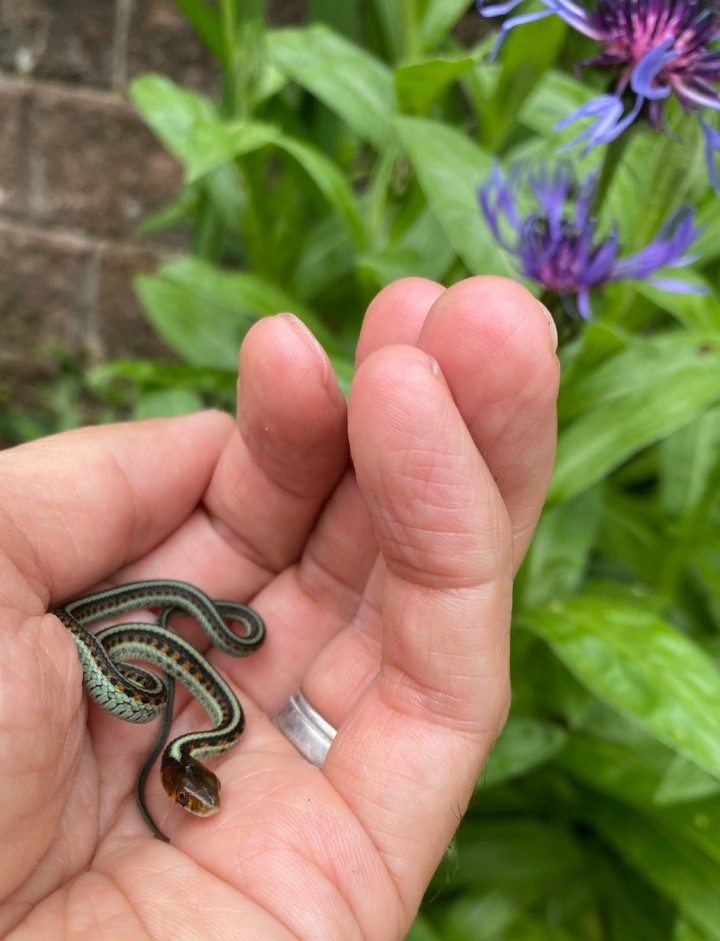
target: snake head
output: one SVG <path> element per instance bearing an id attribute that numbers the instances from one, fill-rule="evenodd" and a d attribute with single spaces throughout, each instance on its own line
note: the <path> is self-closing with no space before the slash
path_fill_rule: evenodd
<path id="1" fill-rule="evenodd" d="M 161 778 L 163 786 L 170 797 L 178 804 L 191 813 L 200 816 L 207 816 L 217 813 L 221 807 L 219 794 L 220 782 L 216 775 L 197 760 L 189 757 L 183 762 L 169 760 L 163 761 L 161 769 Z"/>

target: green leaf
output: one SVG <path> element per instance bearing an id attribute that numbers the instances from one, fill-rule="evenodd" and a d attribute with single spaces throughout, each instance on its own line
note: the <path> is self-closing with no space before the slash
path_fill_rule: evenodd
<path id="1" fill-rule="evenodd" d="M 567 143 L 577 136 L 581 129 L 580 125 L 570 127 L 559 133 L 554 129 L 558 123 L 587 102 L 593 95 L 585 84 L 564 72 L 549 70 L 541 77 L 525 100 L 518 116 L 519 120 L 542 137 L 553 138 L 558 148 Z"/>
<path id="2" fill-rule="evenodd" d="M 668 832 L 659 824 L 609 801 L 595 800 L 592 807 L 592 824 L 626 861 L 636 868 L 656 888 L 675 903 L 685 919 L 707 935 L 708 941 L 720 941 L 720 865 L 713 863 L 698 850 Z"/>
<path id="3" fill-rule="evenodd" d="M 359 136 L 381 150 L 392 138 L 391 120 L 396 108 L 391 71 L 366 51 L 321 25 L 313 25 L 303 28 L 270 31 L 267 35 L 267 49 L 272 62 L 283 72 L 318 98 Z"/>
<path id="4" fill-rule="evenodd" d="M 134 230 L 136 235 L 145 235 L 166 229 L 170 229 L 188 224 L 194 217 L 197 211 L 197 193 L 190 188 L 183 187 L 172 200 L 162 206 L 158 210 L 150 212 L 142 217 L 140 221 L 136 224 Z"/>
<path id="5" fill-rule="evenodd" d="M 293 157 L 313 181 L 319 190 L 346 223 L 356 245 L 363 246 L 365 239 L 363 222 L 352 188 L 336 165 L 320 151 L 304 143 L 282 134 L 269 126 L 246 122 L 237 122 L 227 125 L 216 125 L 220 132 L 212 138 L 212 146 L 202 146 L 188 157 L 188 173 L 190 182 L 217 166 L 238 156 L 269 145 L 273 145 Z"/>
<path id="6" fill-rule="evenodd" d="M 230 64 L 225 62 L 221 27 L 217 16 L 207 5 L 203 0 L 174 0 L 175 4 L 185 15 L 202 41 L 211 53 L 226 68 Z"/>
<path id="7" fill-rule="evenodd" d="M 420 28 L 423 51 L 429 52 L 445 39 L 449 31 L 467 10 L 468 6 L 466 0 L 433 0 L 427 4 L 426 9 Z"/>
<path id="8" fill-rule="evenodd" d="M 572 594 L 581 584 L 596 537 L 603 505 L 601 490 L 596 487 L 554 506 L 546 508 L 541 517 L 521 574 L 518 581 L 522 603 L 527 606 L 537 605 Z"/>
<path id="9" fill-rule="evenodd" d="M 653 239 L 675 211 L 682 206 L 695 203 L 699 195 L 707 190 L 707 179 L 699 128 L 692 128 L 689 140 L 687 123 L 681 118 L 668 120 L 667 134 L 659 134 L 650 127 L 637 124 L 632 129 L 603 201 L 600 218 L 608 230 L 615 224 L 619 225 L 621 239 L 626 253 L 640 249 Z M 684 279 L 684 272 L 673 271 L 672 276 Z M 698 190 L 698 178 L 701 182 Z"/>
<path id="10" fill-rule="evenodd" d="M 654 802 L 660 804 L 669 804 L 693 801 L 699 798 L 711 796 L 720 793 L 720 780 L 712 776 L 679 754 L 669 766 L 658 786 L 653 796 Z"/>
<path id="11" fill-rule="evenodd" d="M 234 165 L 228 163 L 217 167 L 211 171 L 193 188 L 198 193 L 198 208 L 196 213 L 193 249 L 196 255 L 209 261 L 222 256 L 226 243 L 227 233 L 233 233 L 243 242 L 248 210 L 248 194 L 240 173 Z M 217 226 L 221 233 L 219 248 L 216 255 L 209 244 L 215 240 L 211 235 L 206 241 L 205 234 L 205 213 L 210 216 L 211 224 L 207 227 L 211 229 Z"/>
<path id="12" fill-rule="evenodd" d="M 298 296 L 311 299 L 317 297 L 326 296 L 336 287 L 351 280 L 356 262 L 353 244 L 346 227 L 342 224 L 338 216 L 331 215 L 321 220 L 304 234 L 301 251 L 294 274 L 293 287 Z"/>
<path id="13" fill-rule="evenodd" d="M 512 819 L 505 820 L 468 817 L 457 834 L 459 866 L 452 879 L 457 887 L 489 884 L 506 884 L 510 887 L 523 880 L 531 880 L 538 886 L 554 884 L 582 865 L 582 857 L 577 843 L 570 833 L 558 826 L 542 823 L 536 820 Z M 475 801 L 482 805 L 483 797 L 477 794 Z"/>
<path id="14" fill-rule="evenodd" d="M 226 122 L 220 119 L 211 104 L 200 96 L 181 89 L 166 79 L 155 76 L 147 76 L 132 83 L 131 96 L 147 122 L 172 153 L 185 165 L 188 183 L 192 183 L 215 168 L 239 156 L 272 145 L 284 150 L 300 164 L 333 207 L 341 214 L 357 244 L 362 245 L 364 238 L 362 221 L 352 189 L 338 168 L 319 150 L 285 135 L 272 126 L 257 122 L 241 121 Z"/>
<path id="15" fill-rule="evenodd" d="M 717 211 L 717 197 L 713 193 L 697 213 L 697 223 L 701 230 L 699 237 L 692 247 L 693 254 L 697 253 L 699 257 L 699 263 L 704 266 L 716 260 L 720 255 L 720 215 Z"/>
<path id="16" fill-rule="evenodd" d="M 300 164 L 333 208 L 337 210 L 347 225 L 357 245 L 362 245 L 364 241 L 363 223 L 352 188 L 336 165 L 317 149 L 283 134 L 272 126 L 255 122 L 223 122 L 213 113 L 206 113 L 195 97 L 163 81 L 156 88 L 140 87 L 145 117 L 169 149 L 185 164 L 189 183 L 237 157 L 268 146 L 274 146 L 287 153 Z"/>
<path id="17" fill-rule="evenodd" d="M 547 762 L 562 748 L 566 738 L 566 732 L 559 726 L 529 717 L 510 717 L 500 737 L 493 748 L 484 771 L 476 785 L 479 792 L 508 780 L 519 777 Z"/>
<path id="18" fill-rule="evenodd" d="M 334 370 L 338 384 L 342 392 L 347 396 L 349 393 L 352 380 L 354 373 L 354 363 L 352 359 L 332 352 L 328 352 L 329 358 Z"/>
<path id="19" fill-rule="evenodd" d="M 659 449 L 661 473 L 660 478 L 660 491 L 663 508 L 669 513 L 680 516 L 693 512 L 700 503 L 712 481 L 712 475 L 717 465 L 720 452 L 720 408 L 715 407 L 699 417 L 696 421 L 683 427 L 663 441 Z"/>
<path id="20" fill-rule="evenodd" d="M 204 406 L 203 400 L 197 394 L 185 389 L 167 390 L 142 394 L 134 410 L 133 417 L 139 420 L 158 417 L 172 417 L 187 414 L 201 410 Z"/>
<path id="21" fill-rule="evenodd" d="M 716 623 L 720 622 L 720 581 L 717 576 L 720 569 L 720 548 L 717 543 L 716 533 L 713 532 L 709 544 L 701 544 L 696 547 L 689 560 L 689 564 L 694 574 L 708 598 L 711 611 Z"/>
<path id="22" fill-rule="evenodd" d="M 192 144 L 192 136 L 196 127 L 218 122 L 219 118 L 213 104 L 205 97 L 182 88 L 164 76 L 149 74 L 136 79 L 130 83 L 128 91 L 131 99 L 141 115 L 168 149 L 184 163 Z"/>
<path id="23" fill-rule="evenodd" d="M 178 272 L 176 263 L 170 268 L 166 267 L 156 274 L 139 276 L 134 283 L 148 318 L 161 337 L 191 365 L 229 369 L 237 366 L 237 355 L 242 338 L 259 314 L 256 305 L 245 304 L 224 278 L 215 278 L 205 271 L 195 284 L 186 277 L 187 268 Z M 262 295 L 262 287 L 256 284 L 258 297 Z M 197 266 L 197 260 L 190 264 Z"/>
<path id="24" fill-rule="evenodd" d="M 197 123 L 188 138 L 186 153 L 184 159 L 187 171 L 187 182 L 192 183 L 219 165 L 235 157 L 253 152 L 278 142 L 278 132 L 274 127 L 256 122 L 241 121 L 225 124 L 219 121 L 213 121 L 203 124 Z"/>
<path id="25" fill-rule="evenodd" d="M 443 923 L 443 941 L 495 941 L 499 938 L 505 938 L 507 929 L 519 918 L 517 906 L 501 892 L 492 892 L 478 897 L 468 896 L 460 899 L 449 907 Z"/>
<path id="26" fill-rule="evenodd" d="M 561 423 L 584 412 L 590 400 L 580 407 L 576 407 L 577 387 L 582 388 L 588 376 L 595 373 L 604 362 L 609 362 L 620 353 L 627 349 L 632 338 L 617 328 L 602 322 L 590 322 L 577 339 L 561 346 L 558 352 L 563 380 L 558 408 Z"/>
<path id="27" fill-rule="evenodd" d="M 595 549 L 619 569 L 626 568 L 636 580 L 655 586 L 659 572 L 658 546 L 659 542 L 659 524 L 656 507 L 646 502 L 639 501 L 635 495 L 626 493 L 618 488 L 608 487 L 605 491 L 604 507 L 601 527 Z"/>
<path id="28" fill-rule="evenodd" d="M 361 255 L 358 260 L 357 268 L 371 283 L 373 292 L 393 281 L 409 276 L 418 276 L 438 281 L 442 281 L 456 257 L 455 253 L 444 232 L 438 225 L 434 213 L 426 206 L 417 216 L 414 221 L 393 244 Z"/>
<path id="29" fill-rule="evenodd" d="M 497 246 L 481 216 L 477 200 L 477 188 L 489 175 L 492 162 L 491 156 L 468 140 L 466 135 L 443 123 L 417 118 L 397 118 L 396 123 L 398 133 L 430 206 L 453 247 L 472 273 L 495 273 L 508 275 L 513 271 L 507 254 Z"/>
<path id="30" fill-rule="evenodd" d="M 683 920 L 678 920 L 673 937 L 672 941 L 708 941 L 709 936 L 697 930 L 692 926 Z"/>
<path id="31" fill-rule="evenodd" d="M 145 390 L 170 389 L 185 389 L 194 392 L 202 392 L 218 398 L 225 398 L 229 395 L 234 397 L 236 385 L 237 369 L 219 369 L 148 360 L 126 360 L 105 363 L 91 369 L 88 375 L 88 380 L 91 387 L 100 388 L 118 380 L 127 380 Z"/>
<path id="32" fill-rule="evenodd" d="M 647 282 L 632 282 L 638 293 L 654 303 L 659 308 L 668 312 L 686 329 L 697 333 L 720 332 L 720 300 L 716 292 L 708 281 L 689 268 L 684 268 L 678 272 L 671 272 L 670 276 L 696 286 L 705 293 L 684 294 L 665 291 Z"/>
<path id="33" fill-rule="evenodd" d="M 702 650 L 686 637 L 641 607 L 615 604 L 610 600 L 582 597 L 521 614 L 515 625 L 539 635 L 567 667 L 588 689 L 623 715 L 632 719 L 651 735 L 717 777 L 720 772 L 720 672 Z"/>
<path id="34" fill-rule="evenodd" d="M 422 914 L 418 915 L 404 941 L 444 941 L 444 939 L 437 933 L 424 916 Z"/>
<path id="35" fill-rule="evenodd" d="M 616 356 L 602 356 L 595 367 L 589 355 L 584 358 L 584 374 L 577 377 L 567 395 L 572 401 L 565 401 L 565 389 L 562 389 L 561 422 L 583 414 L 597 407 L 623 398 L 629 393 L 637 396 L 656 378 L 668 384 L 688 372 L 714 372 L 714 355 L 720 356 L 720 335 L 712 333 L 699 336 L 691 335 L 679 330 L 672 330 L 652 337 L 626 337 L 626 346 L 618 348 Z"/>
<path id="36" fill-rule="evenodd" d="M 167 263 L 154 275 L 143 275 L 136 280 L 136 288 L 150 320 L 162 338 L 191 365 L 230 369 L 236 369 L 239 346 L 251 323 L 263 316 L 289 310 L 301 317 L 317 335 L 320 328 L 313 314 L 295 299 L 275 286 L 253 275 L 225 272 L 197 259 L 186 258 Z"/>
<path id="37" fill-rule="evenodd" d="M 702 852 L 720 866 L 720 799 L 712 797 L 670 804 L 660 804 L 654 800 L 662 776 L 673 763 L 666 748 L 659 753 L 657 743 L 639 738 L 631 745 L 596 740 L 574 733 L 558 758 L 556 763 L 570 772 L 576 780 L 583 782 L 589 787 L 635 809 L 660 823 L 665 829 Z"/>
<path id="38" fill-rule="evenodd" d="M 171 153 L 185 165 L 188 182 L 192 182 L 218 165 L 236 156 L 253 151 L 276 142 L 279 135 L 277 129 L 269 125 L 247 121 L 224 122 L 209 101 L 198 94 L 180 88 L 169 80 L 160 76 L 147 75 L 133 81 L 129 90 L 131 98 L 145 120 Z"/>
<path id="39" fill-rule="evenodd" d="M 577 419 L 562 431 L 559 440 L 556 465 L 549 496 L 550 501 L 563 500 L 591 486 L 632 455 L 693 420 L 720 398 L 720 338 L 714 334 L 704 338 L 676 332 L 650 340 L 637 340 L 631 348 L 606 362 L 573 388 L 573 410 L 580 413 Z"/>
<path id="40" fill-rule="evenodd" d="M 669 938 L 674 915 L 673 906 L 655 891 L 631 868 L 618 859 L 617 854 L 609 851 L 593 854 L 592 865 L 588 879 L 599 898 L 604 930 L 602 936 L 615 941 L 658 941 Z"/>
<path id="41" fill-rule="evenodd" d="M 631 717 L 625 716 L 604 701 L 592 696 L 587 708 L 572 724 L 576 733 L 583 733 L 599 741 L 593 744 L 621 746 L 621 751 L 606 758 L 604 753 L 592 756 L 590 761 L 606 765 L 614 771 L 623 764 L 625 754 L 635 762 L 641 763 L 643 770 L 648 769 L 652 776 L 642 792 L 641 802 L 645 804 L 650 802 L 652 794 L 674 753 L 665 745 L 652 736 Z M 578 739 L 574 734 L 558 760 L 559 764 L 567 765 L 566 756 L 575 752 Z M 631 598 L 628 590 L 621 587 L 618 594 L 626 596 L 628 605 L 639 604 L 638 597 Z M 617 583 L 608 582 L 605 591 L 613 591 Z M 633 789 L 625 781 L 622 786 L 629 791 Z M 602 780 L 602 769 L 598 779 Z M 616 791 L 610 791 L 613 797 Z M 596 587 L 592 582 L 590 587 Z"/>
<path id="42" fill-rule="evenodd" d="M 506 941 L 578 941 L 578 931 L 569 932 L 557 924 L 550 923 L 546 917 L 539 918 L 523 917 L 509 927 L 505 935 Z M 583 933 L 589 939 L 591 935 Z M 475 941 L 472 937 L 467 941 Z"/>
<path id="43" fill-rule="evenodd" d="M 515 630 L 513 625 L 511 652 L 511 674 L 513 678 L 513 707 L 520 714 L 560 717 L 569 728 L 580 726 L 588 712 L 598 701 L 567 669 L 541 640 L 527 632 Z"/>
<path id="44" fill-rule="evenodd" d="M 545 92 L 539 107 L 547 106 L 553 93 L 551 86 L 543 83 L 543 77 L 554 64 L 562 47 L 567 27 L 560 17 L 550 17 L 533 24 L 532 28 L 512 30 L 504 43 L 500 59 L 501 69 L 497 85 L 491 99 L 481 111 L 481 124 L 480 131 L 483 139 L 495 153 L 504 150 L 506 141 L 527 137 L 521 125 L 526 112 L 525 103 L 537 87 L 542 84 Z M 555 160 L 557 155 L 557 142 L 564 140 L 554 129 L 554 123 L 545 136 L 553 138 Z M 483 125 L 489 124 L 493 127 L 489 136 Z"/>
<path id="45" fill-rule="evenodd" d="M 442 280 L 442 277 L 456 260 L 456 253 L 441 227 L 437 223 L 435 216 L 418 190 L 418 199 L 422 201 L 423 205 L 407 228 L 402 229 L 393 246 L 399 249 L 409 249 L 416 254 L 422 266 L 422 276 L 436 280 Z"/>
<path id="46" fill-rule="evenodd" d="M 377 25 L 378 39 L 386 58 L 395 61 L 406 57 L 414 44 L 414 32 L 416 28 L 417 3 L 399 3 L 395 0 L 372 0 L 371 6 L 378 21 Z"/>
<path id="47" fill-rule="evenodd" d="M 421 257 L 414 250 L 395 247 L 362 254 L 358 259 L 356 268 L 359 275 L 366 281 L 372 284 L 372 290 L 376 291 L 390 283 L 401 278 L 415 276 L 430 278 L 434 277 L 424 269 Z"/>
<path id="48" fill-rule="evenodd" d="M 332 207 L 336 209 L 344 220 L 357 246 L 362 247 L 366 241 L 362 217 L 352 188 L 336 165 L 317 149 L 281 134 L 275 142 L 279 148 L 291 155 L 303 168 L 326 198 Z"/>
<path id="49" fill-rule="evenodd" d="M 436 58 L 399 67 L 395 73 L 395 89 L 400 109 L 411 114 L 423 115 L 427 113 L 432 105 L 457 78 L 471 70 L 475 64 L 472 56 L 458 56 L 453 58 Z"/>

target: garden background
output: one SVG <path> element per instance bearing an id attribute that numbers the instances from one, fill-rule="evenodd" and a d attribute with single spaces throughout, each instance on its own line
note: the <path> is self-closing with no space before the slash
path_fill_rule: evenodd
<path id="1" fill-rule="evenodd" d="M 2 434 L 6 444 L 87 420 L 175 413 L 212 403 L 232 408 L 237 346 L 254 318 L 281 310 L 297 312 L 321 338 L 346 389 L 351 378 L 353 345 L 365 304 L 380 286 L 412 273 L 450 283 L 470 273 L 520 274 L 512 257 L 497 244 L 477 205 L 477 188 L 489 178 L 494 159 L 557 165 L 559 148 L 577 132 L 556 130 L 557 122 L 608 87 L 606 74 L 572 65 L 592 53 L 592 44 L 554 16 L 513 30 L 494 63 L 492 24 L 457 0 L 316 0 L 296 9 L 274 4 L 268 16 L 260 0 L 35 3 L 0 18 L 0 96 L 10 145 L 0 166 L 2 268 Z M 682 275 L 699 293 L 671 293 L 643 281 L 618 281 L 593 294 L 591 321 L 572 319 L 547 295 L 560 324 L 562 372 L 558 460 L 546 510 L 515 590 L 512 714 L 411 934 L 413 941 L 715 941 L 720 938 L 720 512 L 720 210 L 708 181 L 699 127 L 671 101 L 664 135 L 640 123 L 618 145 L 561 155 L 579 175 L 598 169 L 602 182 L 594 210 L 607 233 L 615 222 L 627 253 L 643 248 L 678 208 L 693 207 L 701 230 Z M 138 303 L 126 287 L 134 271 Z"/>

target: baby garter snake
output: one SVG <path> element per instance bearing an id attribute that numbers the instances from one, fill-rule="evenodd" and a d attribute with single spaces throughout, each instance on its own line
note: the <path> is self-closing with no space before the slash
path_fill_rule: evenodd
<path id="1" fill-rule="evenodd" d="M 192 646 L 167 626 L 170 619 L 180 613 L 191 615 L 218 648 L 235 656 L 246 656 L 257 650 L 265 638 L 264 622 L 254 610 L 240 603 L 211 600 L 204 592 L 182 581 L 146 580 L 108 589 L 67 603 L 52 610 L 75 640 L 89 697 L 114 716 L 138 723 L 149 722 L 164 711 L 161 733 L 140 775 L 136 792 L 140 809 L 156 835 L 165 840 L 144 806 L 142 788 L 147 770 L 165 741 L 171 720 L 172 683 L 161 676 L 126 662 L 140 660 L 159 666 L 169 677 L 180 680 L 207 711 L 215 724 L 213 730 L 189 733 L 174 740 L 164 749 L 161 765 L 161 779 L 166 792 L 179 804 L 196 815 L 206 816 L 219 810 L 219 780 L 197 758 L 220 754 L 236 743 L 244 728 L 244 713 L 234 693 L 217 671 Z M 157 623 L 122 623 L 91 633 L 87 627 L 112 617 L 147 608 L 160 609 Z M 227 623 L 237 621 L 245 628 L 242 634 L 235 633 Z"/>

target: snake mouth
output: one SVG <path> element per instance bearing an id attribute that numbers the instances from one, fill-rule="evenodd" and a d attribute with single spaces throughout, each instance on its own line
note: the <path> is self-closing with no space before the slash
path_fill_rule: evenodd
<path id="1" fill-rule="evenodd" d="M 188 803 L 184 804 L 176 798 L 176 802 L 191 814 L 202 817 L 209 817 L 219 812 L 220 808 L 219 800 L 215 806 L 204 802 L 200 799 L 191 798 Z"/>

